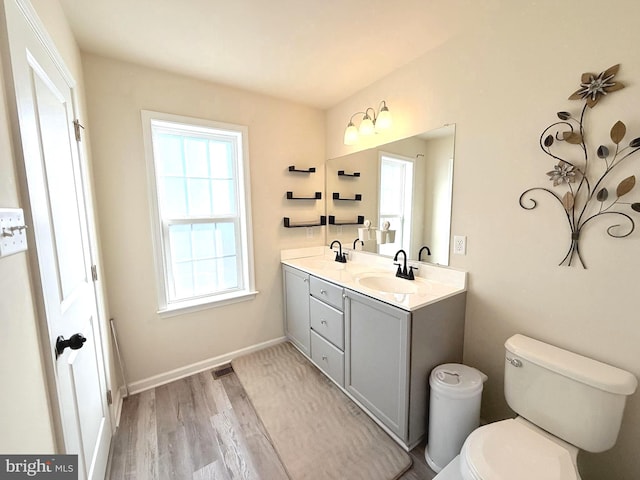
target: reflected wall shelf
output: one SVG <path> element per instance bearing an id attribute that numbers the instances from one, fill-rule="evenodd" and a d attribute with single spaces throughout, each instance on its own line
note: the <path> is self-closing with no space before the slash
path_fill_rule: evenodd
<path id="1" fill-rule="evenodd" d="M 302 223 L 292 223 L 289 217 L 283 217 L 284 223 L 284 227 L 287 228 L 311 227 L 326 225 L 327 221 L 326 215 L 325 217 L 324 215 L 320 217 L 319 223 L 310 223 L 306 222 Z"/>
<path id="2" fill-rule="evenodd" d="M 333 200 L 350 201 L 361 201 L 362 199 L 362 194 L 355 194 L 355 198 L 340 198 L 340 193 L 338 192 L 333 192 Z"/>
<path id="3" fill-rule="evenodd" d="M 317 170 L 316 169 L 315 167 L 311 167 L 307 169 L 298 169 L 293 165 L 288 167 L 288 171 L 291 172 L 309 173 L 313 173 Z"/>
<path id="4" fill-rule="evenodd" d="M 294 196 L 293 192 L 291 191 L 287 191 L 286 194 L 286 198 L 290 200 L 317 200 L 322 198 L 322 192 L 315 192 L 314 196 L 303 197 L 299 196 L 298 197 Z"/>
<path id="5" fill-rule="evenodd" d="M 352 221 L 336 222 L 335 216 L 331 215 L 329 217 L 329 225 L 360 225 L 364 224 L 364 216 L 358 216 L 356 221 Z"/>
<path id="6" fill-rule="evenodd" d="M 360 177 L 360 172 L 347 173 L 343 170 L 339 170 L 337 173 L 338 176 L 356 177 Z"/>

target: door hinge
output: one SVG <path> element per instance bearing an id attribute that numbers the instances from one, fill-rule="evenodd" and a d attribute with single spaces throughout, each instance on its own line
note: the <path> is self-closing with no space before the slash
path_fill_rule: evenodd
<path id="1" fill-rule="evenodd" d="M 79 120 L 75 119 L 73 122 L 74 126 L 75 136 L 77 142 L 81 142 L 81 129 L 84 129 L 84 126 L 80 124 Z"/>
<path id="2" fill-rule="evenodd" d="M 113 401 L 112 395 L 112 391 L 109 389 L 108 391 L 107 389 L 106 396 L 108 405 L 112 405 Z"/>
<path id="3" fill-rule="evenodd" d="M 98 279 L 97 269 L 96 265 L 92 265 L 91 268 L 92 281 L 93 280 L 95 283 Z"/>

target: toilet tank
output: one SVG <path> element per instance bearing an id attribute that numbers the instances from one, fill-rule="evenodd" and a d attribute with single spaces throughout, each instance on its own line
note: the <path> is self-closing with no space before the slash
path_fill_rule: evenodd
<path id="1" fill-rule="evenodd" d="M 543 429 L 577 447 L 590 452 L 601 452 L 612 448 L 617 440 L 627 396 L 635 392 L 637 385 L 637 378 L 629 372 L 519 334 L 511 337 L 505 342 L 505 396 L 509 405 L 517 414 Z"/>

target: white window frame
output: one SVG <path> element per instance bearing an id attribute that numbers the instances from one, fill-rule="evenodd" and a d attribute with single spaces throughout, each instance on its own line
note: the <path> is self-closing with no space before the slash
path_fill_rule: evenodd
<path id="1" fill-rule="evenodd" d="M 257 293 L 255 286 L 250 191 L 250 172 L 248 148 L 248 128 L 245 126 L 223 123 L 209 120 L 152 111 L 142 110 L 141 112 L 151 214 L 152 239 L 157 289 L 158 313 L 162 316 L 171 316 L 189 312 L 253 299 Z M 158 179 L 153 147 L 152 126 L 155 122 L 159 126 L 186 127 L 194 132 L 209 134 L 221 134 L 235 137 L 237 150 L 236 183 L 238 202 L 237 217 L 229 217 L 229 221 L 239 224 L 240 235 L 237 239 L 237 252 L 239 257 L 238 276 L 241 285 L 238 289 L 210 294 L 183 300 L 170 300 L 169 287 L 172 276 L 169 246 L 169 224 L 197 224 L 211 221 L 208 217 L 204 219 L 196 218 L 162 219 L 159 202 Z"/>

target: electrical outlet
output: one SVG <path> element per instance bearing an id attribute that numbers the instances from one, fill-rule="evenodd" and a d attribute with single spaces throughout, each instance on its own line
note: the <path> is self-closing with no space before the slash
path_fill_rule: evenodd
<path id="1" fill-rule="evenodd" d="M 313 239 L 314 235 L 314 232 L 312 227 L 307 227 L 306 230 L 306 238 L 309 239 Z"/>
<path id="2" fill-rule="evenodd" d="M 454 235 L 454 252 L 452 253 L 459 255 L 466 255 L 466 236 L 460 236 L 456 235 L 455 237 Z"/>
<path id="3" fill-rule="evenodd" d="M 0 211 L 0 257 L 6 256 L 27 250 L 26 227 L 24 221 L 23 209 L 9 208 L 2 208 Z"/>

